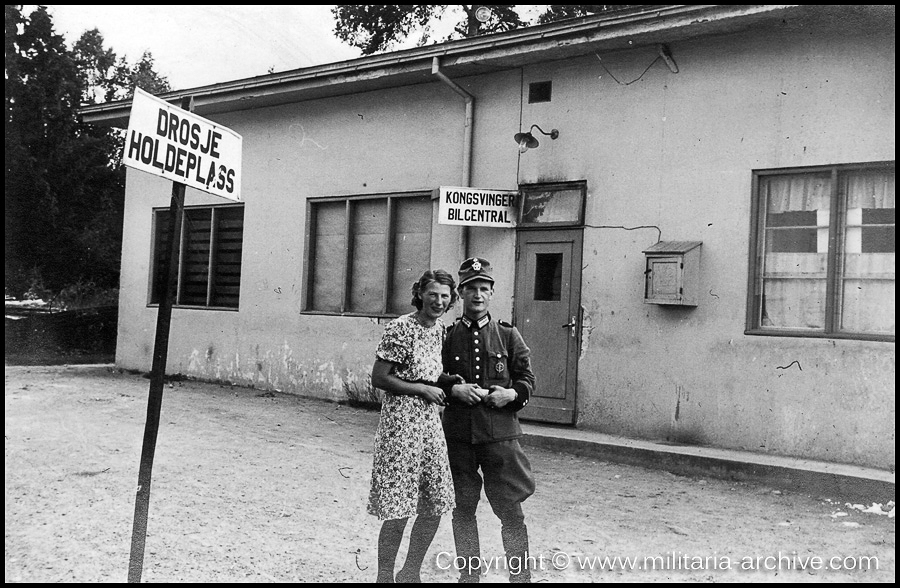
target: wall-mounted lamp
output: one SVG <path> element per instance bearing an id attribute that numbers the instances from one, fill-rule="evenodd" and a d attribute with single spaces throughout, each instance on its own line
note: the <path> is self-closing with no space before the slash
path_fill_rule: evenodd
<path id="1" fill-rule="evenodd" d="M 524 153 L 527 149 L 539 147 L 539 142 L 530 131 L 536 128 L 543 134 L 551 137 L 552 140 L 558 139 L 559 131 L 556 129 L 552 129 L 550 133 L 544 132 L 538 125 L 533 124 L 528 132 L 515 134 L 514 138 L 519 146 L 519 152 Z"/>

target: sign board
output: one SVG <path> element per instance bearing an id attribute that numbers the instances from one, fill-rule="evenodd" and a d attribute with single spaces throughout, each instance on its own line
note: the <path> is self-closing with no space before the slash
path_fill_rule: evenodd
<path id="1" fill-rule="evenodd" d="M 517 207 L 519 195 L 519 191 L 511 191 L 491 190 L 467 187 L 450 187 L 442 186 L 438 188 L 439 206 L 439 224 L 511 228 L 516 226 Z"/>
<path id="2" fill-rule="evenodd" d="M 136 88 L 131 110 L 127 135 L 125 140 L 123 164 L 231 200 L 240 201 L 242 137 L 234 131 L 175 106 L 144 91 Z"/>

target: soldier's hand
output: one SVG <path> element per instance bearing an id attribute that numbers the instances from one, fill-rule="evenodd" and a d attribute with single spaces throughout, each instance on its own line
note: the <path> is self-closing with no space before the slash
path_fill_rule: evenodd
<path id="1" fill-rule="evenodd" d="M 487 392 L 474 384 L 455 384 L 451 390 L 451 396 L 467 405 L 471 406 L 479 403 L 486 393 Z"/>
<path id="2" fill-rule="evenodd" d="M 494 408 L 501 408 L 513 401 L 517 398 L 517 393 L 512 389 L 502 387 L 498 385 L 493 385 L 490 389 L 490 393 L 486 396 L 484 401 L 487 406 Z"/>

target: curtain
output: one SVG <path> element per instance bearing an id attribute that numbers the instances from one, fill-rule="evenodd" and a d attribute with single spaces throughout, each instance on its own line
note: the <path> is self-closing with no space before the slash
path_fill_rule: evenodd
<path id="1" fill-rule="evenodd" d="M 831 183 L 829 174 L 798 174 L 784 176 L 770 177 L 766 179 L 767 195 L 767 210 L 768 214 L 792 211 L 803 211 L 826 210 L 830 209 L 831 195 Z"/>
<path id="2" fill-rule="evenodd" d="M 806 329 L 825 329 L 827 252 L 797 252 L 771 251 L 768 244 L 764 255 L 763 282 L 763 304 L 761 326 Z M 764 187 L 766 198 L 766 221 L 771 215 L 789 212 L 811 212 L 828 211 L 831 206 L 832 185 L 829 174 L 797 174 L 766 178 Z M 827 217 L 827 212 L 821 217 L 823 222 Z M 772 240 L 767 238 L 766 242 L 770 244 Z"/>
<path id="3" fill-rule="evenodd" d="M 895 253 L 883 251 L 875 252 L 859 252 L 857 247 L 851 248 L 845 241 L 841 306 L 841 330 L 855 332 L 886 333 L 895 334 Z M 876 171 L 861 171 L 847 174 L 846 178 L 848 209 L 882 210 L 895 209 L 895 174 Z M 893 221 L 883 219 L 879 230 L 886 231 L 885 224 L 893 231 Z M 863 224 L 860 228 L 846 230 L 845 234 L 848 240 L 853 230 L 866 232 L 867 226 Z"/>

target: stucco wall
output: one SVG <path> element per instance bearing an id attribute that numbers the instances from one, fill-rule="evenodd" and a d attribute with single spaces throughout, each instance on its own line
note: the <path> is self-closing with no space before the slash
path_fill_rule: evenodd
<path id="1" fill-rule="evenodd" d="M 771 452 L 893 469 L 894 459 L 894 343 L 744 336 L 751 198 L 751 169 L 894 159 L 894 38 L 776 32 L 670 44 L 679 72 L 674 74 L 659 60 L 637 82 L 623 85 L 638 77 L 657 56 L 655 47 L 590 56 L 457 81 L 476 96 L 473 186 L 514 190 L 521 183 L 586 179 L 588 190 L 586 223 L 592 227 L 654 225 L 664 240 L 702 240 L 700 305 L 693 309 L 661 307 L 642 303 L 643 251 L 658 240 L 656 229 L 585 228 L 582 297 L 585 315 L 578 379 L 578 426 L 624 435 Z M 168 371 L 330 398 L 344 398 L 345 387 L 364 386 L 383 327 L 377 319 L 300 314 L 306 197 L 430 189 L 462 182 L 463 99 L 439 82 L 215 117 L 244 136 L 245 224 L 240 312 L 174 309 Z M 157 309 L 147 307 L 151 208 L 169 204 L 170 183 L 129 170 L 117 362 L 121 367 L 148 370 L 151 360 Z M 512 317 L 515 232 L 472 228 L 468 251 L 493 261 L 498 290 L 491 310 L 501 318 Z M 434 227 L 433 262 L 452 270 L 461 254 L 458 229 Z M 521 127 L 559 128 L 559 140 L 541 137 L 541 148 L 518 155 L 512 136 Z M 553 80 L 553 101 L 529 105 L 522 95 L 531 81 Z M 189 189 L 188 205 L 216 201 Z"/>
<path id="2" fill-rule="evenodd" d="M 345 386 L 365 386 L 382 329 L 378 319 L 300 315 L 307 197 L 427 190 L 439 185 L 457 185 L 461 177 L 464 104 L 448 87 L 437 83 L 230 114 L 216 119 L 244 136 L 243 198 L 245 206 L 240 312 L 173 308 L 167 371 L 329 398 L 345 398 Z M 157 311 L 147 305 L 152 207 L 169 206 L 170 183 L 129 169 L 117 363 L 126 368 L 148 370 L 151 362 Z M 188 189 L 186 205 L 224 202 Z"/>
<path id="3" fill-rule="evenodd" d="M 597 226 L 657 226 L 663 240 L 702 240 L 700 305 L 692 309 L 643 304 L 643 250 L 657 241 L 656 229 L 585 228 L 582 300 L 585 311 L 578 394 L 579 426 L 622 435 L 793 455 L 893 469 L 894 459 L 894 343 L 745 336 L 752 169 L 889 160 L 894 158 L 893 40 L 758 34 L 720 40 L 677 43 L 670 46 L 680 71 L 674 75 L 659 61 L 637 83 L 622 85 L 639 76 L 657 55 L 653 49 L 601 56 L 605 71 L 596 56 L 526 69 L 526 82 L 553 79 L 553 104 L 526 105 L 523 119 L 560 130 L 560 138 L 522 156 L 522 182 L 585 178 L 589 189 L 586 224 Z"/>

